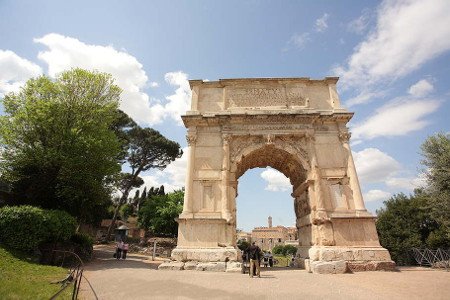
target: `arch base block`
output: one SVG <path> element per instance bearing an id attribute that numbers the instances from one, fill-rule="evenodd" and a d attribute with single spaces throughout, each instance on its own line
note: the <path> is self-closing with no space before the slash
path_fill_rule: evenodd
<path id="1" fill-rule="evenodd" d="M 376 247 L 352 246 L 299 246 L 296 258 L 295 259 L 295 266 L 305 269 L 309 272 L 314 272 L 314 266 L 323 262 L 325 263 L 334 262 L 341 262 L 343 261 L 347 263 L 347 271 L 394 271 L 396 264 L 392 261 L 388 250 L 380 246 Z"/>

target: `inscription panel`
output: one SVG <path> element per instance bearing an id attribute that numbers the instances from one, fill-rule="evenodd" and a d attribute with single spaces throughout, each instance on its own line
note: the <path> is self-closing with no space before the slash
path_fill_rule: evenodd
<path id="1" fill-rule="evenodd" d="M 293 106 L 306 106 L 307 102 L 307 99 L 304 95 L 304 89 L 299 87 L 286 88 L 284 87 L 265 88 L 259 87 L 255 87 L 251 88 L 232 88 L 227 90 L 226 97 L 231 108 L 236 107 L 267 107 L 282 106 L 286 107 Z"/>

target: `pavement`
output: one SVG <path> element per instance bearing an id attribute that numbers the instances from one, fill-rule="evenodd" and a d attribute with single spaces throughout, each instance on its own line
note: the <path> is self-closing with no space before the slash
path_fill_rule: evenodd
<path id="1" fill-rule="evenodd" d="M 349 274 L 335 274 L 325 275 L 308 273 L 304 270 L 285 268 L 261 268 L 261 278 L 249 278 L 247 274 L 192 271 L 176 271 L 156 270 L 162 260 L 153 261 L 148 256 L 136 254 L 129 254 L 126 260 L 117 260 L 113 258 L 113 246 L 97 246 L 94 251 L 96 258 L 85 266 L 84 277 L 81 287 L 80 299 L 149 299 L 300 299 L 446 299 L 450 299 L 450 272 L 418 267 L 399 268 L 397 272 L 360 272 Z"/>

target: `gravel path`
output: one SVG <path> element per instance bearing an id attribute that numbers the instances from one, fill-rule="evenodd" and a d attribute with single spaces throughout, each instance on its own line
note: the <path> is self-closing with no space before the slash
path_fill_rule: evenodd
<path id="1" fill-rule="evenodd" d="M 157 265 L 162 261 L 156 262 L 143 255 L 132 254 L 125 260 L 116 261 L 112 256 L 112 248 L 103 246 L 96 249 L 95 253 L 97 258 L 86 266 L 84 274 L 93 287 L 99 299 L 284 299 L 419 299 L 450 299 L 450 272 L 421 268 L 402 268 L 397 272 L 363 272 L 351 274 L 324 275 L 310 274 L 303 270 L 293 269 L 262 269 L 261 278 L 249 278 L 248 275 L 238 274 L 191 271 L 157 271 Z M 86 280 L 82 280 L 81 299 L 95 299 L 94 293 L 90 290 Z"/>

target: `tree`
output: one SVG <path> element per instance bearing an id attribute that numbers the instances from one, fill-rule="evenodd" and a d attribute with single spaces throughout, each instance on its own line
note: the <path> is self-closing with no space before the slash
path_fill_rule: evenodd
<path id="1" fill-rule="evenodd" d="M 129 216 L 131 216 L 133 213 L 133 206 L 131 204 L 127 204 L 122 205 L 120 209 L 120 211 L 121 219 L 126 222 Z"/>
<path id="2" fill-rule="evenodd" d="M 168 236 L 173 237 L 177 236 L 178 226 L 177 222 L 174 220 L 178 217 L 182 210 L 183 205 L 184 193 L 181 189 L 164 195 L 153 195 L 143 203 L 138 214 L 138 223 L 140 227 L 151 231 L 156 235 Z"/>
<path id="3" fill-rule="evenodd" d="M 450 133 L 440 133 L 427 138 L 421 147 L 423 159 L 422 164 L 426 167 L 425 172 L 427 179 L 428 186 L 427 189 L 431 196 L 430 199 L 430 208 L 432 216 L 444 226 L 443 230 L 447 232 L 448 237 L 450 240 Z"/>
<path id="4" fill-rule="evenodd" d="M 2 101 L 5 114 L 0 117 L 0 141 L 2 148 L 2 159 L 0 163 L 1 177 L 11 185 L 12 197 L 11 204 L 28 204 L 53 209 L 62 209 L 76 217 L 78 222 L 94 222 L 105 205 L 109 201 L 112 187 L 110 179 L 121 170 L 117 160 L 120 155 L 120 142 L 115 134 L 113 126 L 117 119 L 119 100 L 121 91 L 109 74 L 87 71 L 80 69 L 74 69 L 62 73 L 53 80 L 46 76 L 29 80 L 20 92 L 6 95 Z"/>
<path id="5" fill-rule="evenodd" d="M 116 208 L 111 224 L 108 229 L 107 238 L 109 238 L 115 223 L 120 206 L 125 203 L 132 188 L 139 187 L 138 182 L 140 173 L 153 168 L 161 170 L 165 168 L 168 164 L 178 158 L 183 154 L 179 144 L 166 138 L 157 131 L 150 128 L 143 128 L 136 126 L 127 131 L 127 134 L 129 138 L 129 144 L 125 158 L 126 161 L 131 169 L 131 173 L 124 174 L 124 180 L 120 183 L 122 195 Z"/>
<path id="6" fill-rule="evenodd" d="M 437 248 L 441 247 L 446 248 L 450 246 L 450 239 L 446 239 L 441 230 L 441 225 L 433 218 L 429 208 L 430 195 L 423 190 L 417 188 L 413 195 L 407 196 L 403 194 L 397 194 L 384 202 L 385 207 L 377 210 L 378 219 L 376 225 L 381 245 L 389 250 L 392 258 L 398 265 L 407 265 L 415 263 L 409 253 L 413 247 L 419 248 L 422 247 Z"/>
<path id="7" fill-rule="evenodd" d="M 242 251 L 246 250 L 250 245 L 250 244 L 247 240 L 243 239 L 241 239 L 237 241 L 237 245 L 238 249 L 240 249 Z"/>

